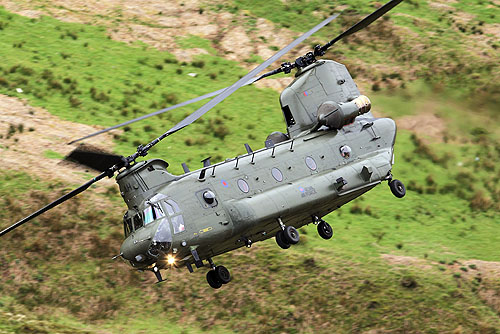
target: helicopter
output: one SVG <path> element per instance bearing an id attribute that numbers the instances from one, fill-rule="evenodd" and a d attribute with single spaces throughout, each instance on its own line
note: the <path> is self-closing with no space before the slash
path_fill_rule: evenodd
<path id="1" fill-rule="evenodd" d="M 213 257 L 243 247 L 250 247 L 256 242 L 274 238 L 279 247 L 286 250 L 300 241 L 298 228 L 311 223 L 317 225 L 318 234 L 325 239 L 333 238 L 333 230 L 323 217 L 387 180 L 391 191 L 399 199 L 407 194 L 404 184 L 392 176 L 396 130 L 395 122 L 388 118 L 373 118 L 370 99 L 361 94 L 346 67 L 338 62 L 319 58 L 336 42 L 366 27 L 404 0 L 391 0 L 323 46 L 319 45 L 293 62 L 284 62 L 276 69 L 258 76 L 263 70 L 338 16 L 332 15 L 279 51 L 240 79 L 231 86 L 106 129 L 73 141 L 70 144 L 154 115 L 211 97 L 210 101 L 148 144 L 138 146 L 137 151 L 127 157 L 100 152 L 80 150 L 72 156 L 76 160 L 102 172 L 84 184 L 0 232 L 1 236 L 88 189 L 91 185 L 106 177 L 115 177 L 127 209 L 123 217 L 124 239 L 119 254 L 112 259 L 121 258 L 129 262 L 134 269 L 153 272 L 159 284 L 165 280 L 160 271 L 165 269 L 185 267 L 191 272 L 208 264 L 207 282 L 215 290 L 231 281 L 231 274 L 225 266 L 214 264 Z M 266 138 L 264 147 L 254 151 L 247 143 L 245 154 L 213 164 L 206 158 L 201 169 L 192 171 L 183 163 L 184 175 L 174 175 L 168 171 L 169 164 L 161 159 L 136 161 L 162 140 L 189 125 L 241 87 L 279 73 L 289 74 L 296 68 L 295 79 L 280 94 L 280 103 L 288 133 L 273 132 Z"/>

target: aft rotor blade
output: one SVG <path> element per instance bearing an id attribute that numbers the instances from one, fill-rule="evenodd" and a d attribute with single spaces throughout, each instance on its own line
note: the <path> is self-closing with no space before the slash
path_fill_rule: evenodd
<path id="1" fill-rule="evenodd" d="M 365 28 L 403 1 L 404 0 L 392 0 L 387 3 L 370 14 L 347 30 L 342 33 L 320 48 L 323 53 L 327 51 L 333 44 L 342 39 L 360 30 Z"/>
<path id="2" fill-rule="evenodd" d="M 226 87 L 210 93 L 208 93 L 203 95 L 183 102 L 154 112 L 149 114 L 144 115 L 134 119 L 118 124 L 96 132 L 83 137 L 72 141 L 68 143 L 68 145 L 90 138 L 109 131 L 115 129 L 146 119 L 150 117 L 158 115 L 190 104 L 198 102 L 203 100 L 217 95 L 221 93 L 229 87 Z M 249 85 L 256 81 L 258 78 L 254 78 L 243 85 Z"/>
<path id="3" fill-rule="evenodd" d="M 79 194 L 87 189 L 94 183 L 100 180 L 106 176 L 110 173 L 111 169 L 107 171 L 100 174 L 84 184 L 70 192 L 62 196 L 58 199 L 19 221 L 7 228 L 0 232 L 0 237 L 9 232 L 29 221 L 43 213 L 49 210 L 71 198 Z"/>
<path id="4" fill-rule="evenodd" d="M 234 84 L 230 86 L 221 93 L 193 113 L 177 124 L 158 139 L 162 139 L 167 136 L 176 132 L 197 120 L 198 119 L 212 108 L 222 101 L 248 82 L 253 77 L 280 58 L 289 51 L 317 31 L 329 23 L 340 14 L 336 14 L 326 19 L 316 26 L 279 51 L 271 57 L 248 73 Z"/>

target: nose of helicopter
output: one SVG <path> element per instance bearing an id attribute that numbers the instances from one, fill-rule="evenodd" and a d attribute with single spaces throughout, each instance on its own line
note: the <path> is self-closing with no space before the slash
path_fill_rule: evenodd
<path id="1" fill-rule="evenodd" d="M 164 219 L 165 220 L 159 220 L 137 230 L 127 237 L 122 244 L 120 251 L 123 258 L 129 260 L 134 267 L 146 267 L 156 262 L 161 254 L 165 254 L 170 249 L 172 242 L 172 238 L 169 225 L 168 220 Z"/>

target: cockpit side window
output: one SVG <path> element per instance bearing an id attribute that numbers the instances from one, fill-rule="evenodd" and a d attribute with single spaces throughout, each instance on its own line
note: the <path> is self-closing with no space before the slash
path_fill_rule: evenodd
<path id="1" fill-rule="evenodd" d="M 133 220 L 134 230 L 136 230 L 142 227 L 143 226 L 143 222 L 142 215 L 139 213 L 138 213 L 134 216 Z"/>
<path id="2" fill-rule="evenodd" d="M 165 202 L 165 206 L 167 210 L 169 216 L 170 216 L 174 215 L 175 211 L 174 213 L 174 209 L 169 203 Z"/>
<path id="3" fill-rule="evenodd" d="M 132 224 L 132 218 L 130 217 L 128 217 L 128 213 L 127 212 L 124 216 L 124 231 L 125 237 L 128 237 L 131 233 L 133 231 Z"/>
<path id="4" fill-rule="evenodd" d="M 185 226 L 183 218 L 181 214 L 181 210 L 178 204 L 174 201 L 170 199 L 164 201 L 164 203 L 167 210 L 168 214 L 171 218 L 173 229 L 175 234 L 182 232 L 185 230 Z"/>
<path id="5" fill-rule="evenodd" d="M 167 204 L 170 204 L 173 208 L 175 213 L 179 213 L 181 212 L 180 208 L 176 202 L 172 200 L 166 200 Z"/>

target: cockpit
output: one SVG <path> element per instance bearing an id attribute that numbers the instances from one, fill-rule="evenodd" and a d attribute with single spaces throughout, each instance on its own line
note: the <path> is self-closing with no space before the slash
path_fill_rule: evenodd
<path id="1" fill-rule="evenodd" d="M 143 227 L 148 225 L 157 220 L 166 218 L 171 221 L 173 233 L 176 234 L 185 231 L 185 225 L 181 210 L 177 202 L 161 194 L 157 194 L 146 203 L 144 210 L 128 210 L 125 214 L 123 219 L 124 225 L 124 233 L 126 238 L 133 232 Z"/>

